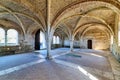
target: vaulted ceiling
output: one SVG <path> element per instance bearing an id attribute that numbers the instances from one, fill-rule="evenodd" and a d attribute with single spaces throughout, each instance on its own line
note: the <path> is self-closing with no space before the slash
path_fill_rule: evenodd
<path id="1" fill-rule="evenodd" d="M 111 29 L 114 33 L 114 29 L 116 17 L 120 12 L 120 2 L 117 0 L 0 0 L 0 24 L 4 26 L 16 28 L 20 31 L 24 33 L 32 33 L 38 30 L 38 29 L 42 29 L 44 31 L 46 30 L 48 26 L 49 26 L 53 29 L 56 29 L 55 34 L 64 35 L 64 36 L 68 36 L 72 34 L 77 35 L 75 34 L 80 35 L 85 29 L 94 25 L 97 27 L 101 27 L 99 25 L 106 27 L 111 31 Z M 49 25 L 48 24 L 46 23 L 49 23 Z M 96 26 L 97 25 L 99 26 Z"/>

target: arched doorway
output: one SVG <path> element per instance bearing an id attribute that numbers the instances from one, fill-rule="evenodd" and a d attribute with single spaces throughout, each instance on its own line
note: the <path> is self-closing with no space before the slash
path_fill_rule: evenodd
<path id="1" fill-rule="evenodd" d="M 87 41 L 88 49 L 92 49 L 92 40 L 89 40 Z"/>
<path id="2" fill-rule="evenodd" d="M 46 44 L 45 37 L 44 33 L 40 30 L 38 30 L 35 35 L 35 50 L 46 49 Z"/>
<path id="3" fill-rule="evenodd" d="M 35 50 L 40 50 L 40 30 L 38 30 L 35 35 Z"/>

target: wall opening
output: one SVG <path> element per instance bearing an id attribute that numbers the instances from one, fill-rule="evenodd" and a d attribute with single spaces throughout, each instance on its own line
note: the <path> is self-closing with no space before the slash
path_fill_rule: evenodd
<path id="1" fill-rule="evenodd" d="M 92 40 L 89 40 L 87 41 L 88 49 L 92 49 Z"/>
<path id="2" fill-rule="evenodd" d="M 13 29 L 9 29 L 7 32 L 7 45 L 18 45 L 18 32 L 17 31 Z"/>
<path id="3" fill-rule="evenodd" d="M 4 46 L 5 44 L 5 30 L 1 28 L 0 29 L 0 46 Z"/>
<path id="4" fill-rule="evenodd" d="M 36 32 L 35 37 L 35 50 L 40 50 L 40 29 Z"/>
<path id="5" fill-rule="evenodd" d="M 40 49 L 46 49 L 46 44 L 45 35 L 41 30 L 40 32 Z"/>

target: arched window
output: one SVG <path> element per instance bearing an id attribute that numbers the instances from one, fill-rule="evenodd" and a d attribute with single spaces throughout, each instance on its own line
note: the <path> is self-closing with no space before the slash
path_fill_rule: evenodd
<path id="1" fill-rule="evenodd" d="M 59 36 L 53 36 L 53 44 L 60 44 L 60 40 Z"/>
<path id="2" fill-rule="evenodd" d="M 7 32 L 7 45 L 17 45 L 18 43 L 18 32 L 14 29 L 9 29 Z"/>
<path id="3" fill-rule="evenodd" d="M 111 46 L 113 43 L 113 35 L 111 35 Z"/>
<path id="4" fill-rule="evenodd" d="M 5 45 L 5 30 L 1 28 L 0 29 L 0 46 L 3 45 Z"/>
<path id="5" fill-rule="evenodd" d="M 56 44 L 56 36 L 53 36 L 53 44 Z"/>
<path id="6" fill-rule="evenodd" d="M 60 44 L 60 39 L 58 35 L 56 38 L 56 44 Z"/>

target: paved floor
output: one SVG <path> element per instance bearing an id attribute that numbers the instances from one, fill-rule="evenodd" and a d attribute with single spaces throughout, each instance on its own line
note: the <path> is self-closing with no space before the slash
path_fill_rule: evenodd
<path id="1" fill-rule="evenodd" d="M 120 80 L 120 63 L 117 62 L 111 55 L 109 51 L 92 50 L 84 49 L 75 49 L 72 53 L 71 51 L 70 53 L 68 48 L 58 48 L 60 49 L 55 49 L 51 51 L 51 54 L 53 58 L 52 60 L 46 60 L 44 59 L 46 55 L 46 50 L 37 51 L 29 53 L 20 54 L 16 55 L 12 55 L 8 56 L 0 57 L 0 80 Z"/>

